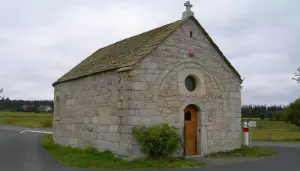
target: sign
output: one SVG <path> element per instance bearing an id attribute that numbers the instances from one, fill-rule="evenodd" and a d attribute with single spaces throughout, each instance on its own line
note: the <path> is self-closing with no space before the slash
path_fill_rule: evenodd
<path id="1" fill-rule="evenodd" d="M 256 121 L 249 121 L 248 123 L 248 127 L 256 127 Z"/>

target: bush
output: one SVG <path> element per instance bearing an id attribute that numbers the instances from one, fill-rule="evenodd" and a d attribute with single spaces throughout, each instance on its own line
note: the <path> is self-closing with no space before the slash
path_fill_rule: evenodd
<path id="1" fill-rule="evenodd" d="M 51 128 L 52 126 L 52 120 L 43 120 L 45 121 L 41 121 L 40 124 L 42 128 Z"/>
<path id="2" fill-rule="evenodd" d="M 293 124 L 298 127 L 298 131 L 300 128 L 300 98 L 291 103 L 286 107 L 284 117 L 286 121 L 292 124 Z"/>
<path id="3" fill-rule="evenodd" d="M 275 115 L 274 118 L 274 120 L 279 121 L 281 120 L 281 116 L 279 115 Z"/>
<path id="4" fill-rule="evenodd" d="M 274 110 L 273 115 L 274 120 L 279 121 L 284 120 L 284 111 L 275 111 Z"/>
<path id="5" fill-rule="evenodd" d="M 260 115 L 260 119 L 263 120 L 265 119 L 265 117 L 262 113 L 262 115 Z"/>
<path id="6" fill-rule="evenodd" d="M 264 128 L 262 124 L 261 123 L 257 123 L 257 129 L 259 129 L 259 130 Z"/>
<path id="7" fill-rule="evenodd" d="M 151 157 L 166 157 L 171 155 L 178 150 L 179 150 L 182 145 L 182 142 L 180 137 L 175 127 L 174 126 L 170 126 L 167 124 L 160 124 L 162 125 L 146 126 L 137 126 L 133 128 L 133 134 L 142 147 L 141 150 L 146 154 Z"/>
<path id="8" fill-rule="evenodd" d="M 9 112 L 15 112 L 17 110 L 15 109 L 9 109 Z"/>

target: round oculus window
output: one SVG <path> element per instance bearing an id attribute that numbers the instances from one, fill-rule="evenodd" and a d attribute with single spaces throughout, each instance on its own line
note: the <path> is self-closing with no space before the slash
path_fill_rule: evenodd
<path id="1" fill-rule="evenodd" d="M 196 86 L 196 80 L 191 76 L 189 76 L 185 78 L 185 85 L 188 90 L 191 91 L 195 90 Z"/>

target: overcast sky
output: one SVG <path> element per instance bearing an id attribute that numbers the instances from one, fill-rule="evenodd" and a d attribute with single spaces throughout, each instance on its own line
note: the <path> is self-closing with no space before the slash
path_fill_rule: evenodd
<path id="1" fill-rule="evenodd" d="M 171 22 L 180 19 L 184 9 L 184 0 L 95 0 L 7 0 L 0 0 L 0 87 L 5 89 L 3 95 L 12 99 L 53 99 L 53 88 L 51 84 L 85 58 L 99 48 L 117 41 Z M 287 104 L 300 96 L 300 85 L 291 79 L 300 63 L 300 9 L 299 11 L 300 1 L 296 0 L 191 0 L 195 16 L 245 80 L 242 92 L 242 104 Z"/>

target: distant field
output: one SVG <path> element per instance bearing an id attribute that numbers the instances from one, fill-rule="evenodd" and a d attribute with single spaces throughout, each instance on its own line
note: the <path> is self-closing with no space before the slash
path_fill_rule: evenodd
<path id="1" fill-rule="evenodd" d="M 259 125 L 263 126 L 260 128 L 265 129 L 288 129 L 295 130 L 298 128 L 294 125 L 290 124 L 283 121 L 274 121 L 264 120 L 256 119 L 252 119 L 252 120 L 257 122 L 257 126 Z M 245 121 L 244 117 L 242 120 Z"/>
<path id="2" fill-rule="evenodd" d="M 263 130 L 253 129 L 253 140 L 259 141 L 279 141 L 294 142 L 299 141 L 300 143 L 300 131 L 294 130 L 281 131 L 279 130 Z M 268 139 L 269 132 L 271 132 L 272 138 L 271 140 Z"/>
<path id="3" fill-rule="evenodd" d="M 260 120 L 260 118 L 251 118 L 252 119 L 250 120 L 257 121 L 257 128 L 253 128 L 252 136 L 255 141 L 278 141 L 295 142 L 299 141 L 300 143 L 300 131 L 297 131 L 297 127 L 291 124 L 287 123 L 283 121 L 274 121 L 264 120 Z M 242 120 L 245 121 L 250 119 L 243 118 Z M 269 138 L 269 133 L 271 133 L 271 140 Z"/>
<path id="4" fill-rule="evenodd" d="M 51 113 L 39 113 L 23 112 L 0 112 L 0 117 L 51 117 L 54 115 Z"/>
<path id="5" fill-rule="evenodd" d="M 12 125 L 17 126 L 31 127 L 40 128 L 51 128 L 52 126 L 52 114 L 50 113 L 35 113 L 17 112 L 0 112 L 0 124 Z"/>

